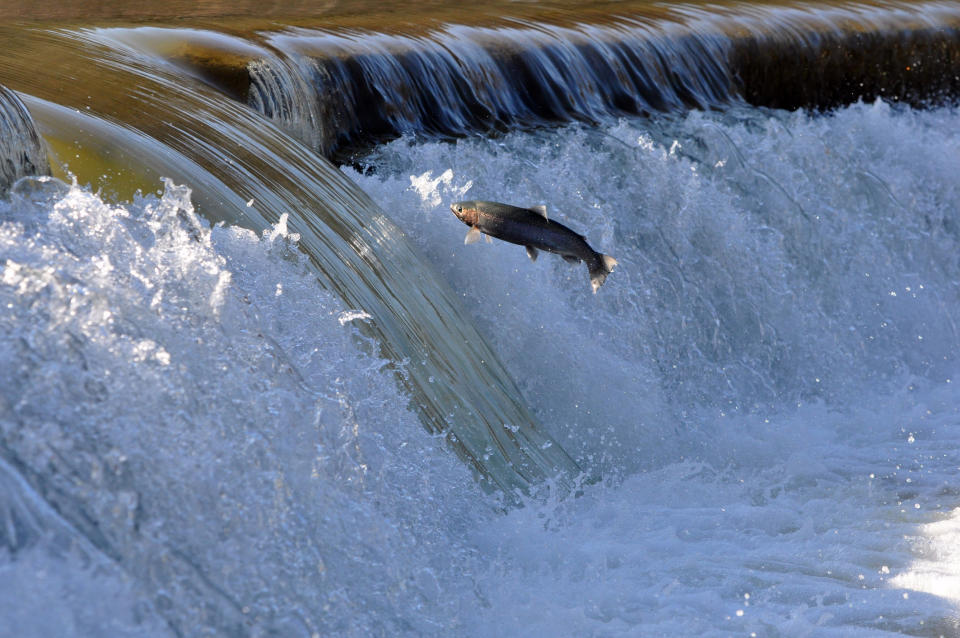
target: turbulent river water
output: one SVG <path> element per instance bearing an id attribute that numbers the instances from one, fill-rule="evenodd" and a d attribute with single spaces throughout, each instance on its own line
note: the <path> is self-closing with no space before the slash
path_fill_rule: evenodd
<path id="1" fill-rule="evenodd" d="M 620 7 L 558 3 L 547 8 L 486 6 L 497 18 L 437 5 L 429 17 L 342 14 L 338 30 L 295 3 L 282 23 L 197 14 L 189 29 L 171 27 L 166 16 L 112 15 L 99 26 L 10 25 L 1 82 L 16 91 L 2 115 L 5 189 L 0 205 L 0 636 L 960 636 L 960 332 L 960 117 L 949 80 L 912 83 L 890 68 L 874 76 L 843 51 L 882 51 L 899 65 L 954 67 L 958 45 L 949 4 L 652 6 Z M 531 263 L 521 247 L 500 242 L 467 245 L 448 204 L 467 198 L 539 205 L 620 263 L 595 296 L 585 268 L 546 254 Z M 768 63 L 749 60 L 758 47 L 772 58 L 795 47 L 826 63 L 772 98 L 751 87 Z M 24 113 L 29 113 L 51 160 L 47 173 Z M 830 82 L 840 77 L 863 79 L 860 94 Z"/>

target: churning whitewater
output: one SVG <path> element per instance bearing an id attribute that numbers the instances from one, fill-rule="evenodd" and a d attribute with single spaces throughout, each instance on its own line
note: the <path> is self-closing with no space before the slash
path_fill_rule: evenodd
<path id="1" fill-rule="evenodd" d="M 957 635 L 960 599 L 960 453 L 957 310 L 960 305 L 960 111 L 897 109 L 878 101 L 819 116 L 750 109 L 557 129 L 446 143 L 399 139 L 367 157 L 368 171 L 344 170 L 386 211 L 453 287 L 551 435 L 598 481 L 562 502 L 533 500 L 503 514 L 442 441 L 425 433 L 373 341 L 354 328 L 369 316 L 338 301 L 312 277 L 283 222 L 263 235 L 200 221 L 186 185 L 164 184 L 163 191 L 119 206 L 80 186 L 26 180 L 0 206 L 0 395 L 0 613 L 16 636 L 171 635 L 294 636 L 800 636 Z M 449 214 L 448 204 L 493 192 L 506 201 L 546 203 L 552 217 L 618 257 L 619 266 L 598 295 L 583 294 L 583 270 L 558 259 L 531 262 L 515 245 L 463 246 L 463 225 Z"/>
<path id="2" fill-rule="evenodd" d="M 457 567 L 463 561 L 459 541 L 480 493 L 463 466 L 409 414 L 384 361 L 370 354 L 377 345 L 352 339 L 354 322 L 366 320 L 364 313 L 342 306 L 311 277 L 284 220 L 262 238 L 239 228 L 207 227 L 194 212 L 188 188 L 167 182 L 162 196 L 149 195 L 130 206 L 115 206 L 76 186 L 26 180 L 16 185 L 8 203 L 0 203 L 0 436 L 0 519 L 4 553 L 0 555 L 0 634 L 21 636 L 164 635 L 387 635 L 428 633 L 450 621 L 449 602 L 436 600 L 431 611 L 405 618 L 439 583 L 472 592 L 472 580 Z"/>
<path id="3" fill-rule="evenodd" d="M 880 631 L 955 635 L 960 567 L 949 545 L 960 529 L 958 474 L 957 312 L 960 275 L 958 110 L 916 111 L 879 102 L 852 106 L 824 116 L 751 109 L 633 121 L 445 143 L 393 142 L 374 153 L 364 174 L 347 169 L 450 279 L 550 432 L 580 463 L 608 480 L 557 510 L 515 512 L 501 521 L 497 546 L 502 566 L 496 633 L 528 635 L 877 635 Z M 462 246 L 462 225 L 449 218 L 446 203 L 493 193 L 507 201 L 544 202 L 557 219 L 618 256 L 620 267 L 597 297 L 577 295 L 578 270 L 558 260 L 532 264 L 511 245 Z M 532 520 L 545 515 L 548 542 Z"/>

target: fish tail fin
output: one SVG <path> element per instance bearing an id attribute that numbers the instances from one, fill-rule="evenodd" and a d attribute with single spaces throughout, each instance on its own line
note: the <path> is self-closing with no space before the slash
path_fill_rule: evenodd
<path id="1" fill-rule="evenodd" d="M 597 259 L 592 262 L 589 267 L 589 274 L 594 295 L 604 282 L 607 276 L 614 268 L 618 264 L 617 260 L 610 256 L 597 253 Z"/>

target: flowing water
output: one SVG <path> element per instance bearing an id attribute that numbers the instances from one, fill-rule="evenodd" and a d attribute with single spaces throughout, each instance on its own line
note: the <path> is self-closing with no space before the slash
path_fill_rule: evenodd
<path id="1" fill-rule="evenodd" d="M 50 154 L 53 177 L 22 177 L 0 202 L 0 636 L 809 636 L 960 636 L 960 337 L 955 317 L 960 306 L 960 112 L 952 101 L 956 17 L 948 4 L 647 6 L 560 3 L 538 8 L 484 4 L 470 12 L 439 5 L 429 18 L 388 20 L 371 10 L 315 16 L 294 3 L 280 28 L 260 18 L 196 14 L 193 29 L 169 28 L 158 15 L 115 14 L 108 28 L 11 25 L 0 81 L 19 92 L 8 112 L 29 110 Z M 620 263 L 595 296 L 585 269 L 545 254 L 533 264 L 519 245 L 467 244 L 448 204 L 464 198 L 540 205 Z M 797 46 L 825 65 L 773 101 L 749 87 L 769 70 L 749 52 L 765 46 L 770 59 Z M 937 65 L 937 81 L 914 81 L 884 66 L 878 80 L 847 55 L 846 75 L 828 67 L 858 45 L 917 67 Z M 21 119 L 4 119 L 8 139 L 33 139 Z M 828 81 L 841 76 L 865 81 L 860 93 Z M 11 177 L 45 170 L 33 154 Z M 826 111 L 769 109 L 797 99 Z M 348 160 L 339 169 L 321 155 Z"/>

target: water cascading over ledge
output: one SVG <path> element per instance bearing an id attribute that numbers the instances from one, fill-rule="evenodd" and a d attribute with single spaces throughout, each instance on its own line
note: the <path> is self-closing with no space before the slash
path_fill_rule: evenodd
<path id="1" fill-rule="evenodd" d="M 306 87 L 313 58 L 288 54 L 267 42 L 273 32 L 187 19 L 157 36 L 215 44 L 209 56 L 145 55 L 149 29 L 127 29 L 130 47 L 117 47 L 119 29 L 31 29 L 0 23 L 5 48 L 0 80 L 19 91 L 52 152 L 55 172 L 73 171 L 81 184 L 58 211 L 0 202 L 4 225 L 0 393 L 0 623 L 18 636 L 55 635 L 73 620 L 93 619 L 85 635 L 370 636 L 813 633 L 955 635 L 955 604 L 891 588 L 910 560 L 910 544 L 926 559 L 943 547 L 918 527 L 956 506 L 957 471 L 956 312 L 956 108 L 917 112 L 869 103 L 823 117 L 740 108 L 460 142 L 390 145 L 367 160 L 377 169 L 346 179 L 294 138 L 329 120 L 307 101 L 302 128 L 286 133 L 244 103 L 249 63 L 267 61 Z M 610 241 L 623 266 L 596 298 L 562 263 L 531 265 L 502 245 L 467 254 L 445 207 L 426 208 L 407 177 L 446 168 L 509 201 L 544 200 Z M 482 424 L 528 411 L 523 398 L 585 467 L 614 478 L 579 497 L 494 516 L 448 450 L 424 435 L 414 421 Z M 482 343 L 461 344 L 479 325 L 522 388 L 489 386 Z M 297 258 L 276 221 L 283 213 L 315 268 L 291 275 Z M 223 323 L 202 312 L 229 274 L 236 278 Z M 162 174 L 182 185 L 136 205 L 123 204 L 136 188 L 154 191 Z M 216 222 L 219 254 L 191 222 L 194 208 Z M 502 464 L 490 468 L 511 486 L 539 480 Z M 357 431 L 379 445 L 331 451 Z M 102 583 L 104 574 L 143 593 L 127 597 Z M 157 314 L 143 282 L 168 295 Z M 428 347 L 429 361 L 403 359 L 418 343 Z M 135 619 L 159 619 L 169 631 L 152 633 Z M 455 286 L 468 309 L 460 313 L 443 280 Z M 103 307 L 119 320 L 101 331 Z M 191 266 L 169 273 L 171 255 Z M 239 226 L 268 231 L 262 241 Z M 215 51 L 230 39 L 231 57 Z"/>
<path id="2" fill-rule="evenodd" d="M 446 431 L 450 421 L 483 423 L 466 427 L 453 444 L 478 471 L 509 492 L 551 476 L 576 474 L 574 463 L 533 426 L 519 438 L 503 426 L 533 422 L 515 388 L 477 336 L 439 340 L 479 348 L 463 361 L 429 361 L 436 344 L 422 326 L 436 323 L 470 332 L 469 323 L 449 320 L 457 312 L 432 307 L 435 302 L 411 305 L 391 282 L 405 270 L 387 253 L 404 242 L 385 216 L 364 217 L 371 204 L 335 172 L 309 165 L 314 159 L 283 143 L 277 131 L 266 131 L 268 151 L 262 149 L 260 115 L 245 113 L 222 96 L 248 104 L 312 148 L 338 160 L 357 150 L 403 133 L 446 138 L 572 121 L 719 107 L 744 101 L 767 105 L 820 107 L 880 95 L 917 102 L 948 99 L 956 93 L 957 7 L 940 3 L 819 6 L 815 8 L 735 4 L 707 11 L 690 4 L 657 9 L 643 3 L 618 3 L 573 24 L 562 16 L 479 18 L 472 27 L 438 19 L 409 33 L 377 31 L 316 19 L 277 31 L 275 22 L 251 30 L 142 27 L 97 29 L 34 35 L 15 47 L 6 73 L 18 89 L 45 99 L 31 102 L 32 110 L 42 113 L 47 139 L 63 137 L 65 128 L 85 130 L 84 152 L 99 146 L 110 189 L 150 188 L 163 174 L 194 184 L 198 209 L 210 219 L 261 229 L 292 208 L 291 224 L 328 281 L 349 303 L 378 317 L 401 317 L 373 327 L 387 355 L 406 366 L 403 378 L 432 431 Z M 117 76 L 111 90 L 89 96 L 79 80 L 54 91 L 43 49 L 81 56 L 73 75 Z M 145 136 L 135 140 L 99 121 L 97 113 Z M 147 179 L 116 168 L 117 161 L 143 168 Z M 156 104 L 176 93 L 186 106 Z M 93 121 L 57 108 L 88 109 Z M 410 307 L 420 309 L 436 319 L 413 318 Z M 496 470 L 487 450 L 500 450 Z M 219 94 L 202 90 L 201 82 L 214 87 Z M 259 204 L 252 209 L 242 205 L 251 198 Z M 478 373 L 463 376 L 461 364 Z M 11 30 L 11 42 L 23 37 Z"/>
<path id="3" fill-rule="evenodd" d="M 556 478 L 564 492 L 580 471 L 575 461 L 538 426 L 512 380 L 457 303 L 454 293 L 425 265 L 400 232 L 370 199 L 339 171 L 258 115 L 162 61 L 140 54 L 117 35 L 148 38 L 137 30 L 49 32 L 0 28 L 11 44 L 0 81 L 20 92 L 52 154 L 56 174 L 74 177 L 121 199 L 134 198 L 136 191 L 153 192 L 164 176 L 191 187 L 193 206 L 210 221 L 264 231 L 288 214 L 290 230 L 300 235 L 299 247 L 308 254 L 322 284 L 337 294 L 348 306 L 371 317 L 357 328 L 372 339 L 410 397 L 411 407 L 429 431 L 446 437 L 453 449 L 487 488 L 500 492 L 509 503 L 516 503 L 518 495 Z M 50 58 L 65 61 L 52 66 Z"/>
<path id="4" fill-rule="evenodd" d="M 405 133 L 442 139 L 571 121 L 597 122 L 606 118 L 719 107 L 739 102 L 776 108 L 827 109 L 861 100 L 887 99 L 920 106 L 952 100 L 960 90 L 960 12 L 955 5 L 940 3 L 795 7 L 734 5 L 709 11 L 693 7 L 656 19 L 633 16 L 625 6 L 604 23 L 565 25 L 510 23 L 494 26 L 445 25 L 422 34 L 382 33 L 334 29 L 293 29 L 264 35 L 272 48 L 283 53 L 283 60 L 255 60 L 248 65 L 250 88 L 238 95 L 256 109 L 295 132 L 310 129 L 307 139 L 323 154 L 343 160 L 353 152 Z M 313 86 L 313 94 L 304 98 L 302 86 Z"/>
<path id="5" fill-rule="evenodd" d="M 0 85 L 0 195 L 6 192 L 15 181 L 21 177 L 43 175 L 49 174 L 50 169 L 46 154 L 29 113 L 15 93 Z"/>

